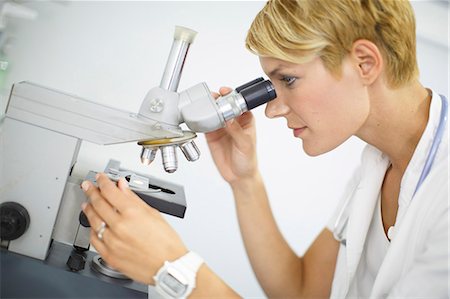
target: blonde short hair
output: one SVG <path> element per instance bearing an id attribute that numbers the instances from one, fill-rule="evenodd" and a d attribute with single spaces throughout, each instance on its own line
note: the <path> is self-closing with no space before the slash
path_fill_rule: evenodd
<path id="1" fill-rule="evenodd" d="M 341 73 L 341 64 L 343 59 L 351 50 L 353 43 L 359 39 L 366 39 L 376 44 L 380 50 L 385 61 L 387 84 L 394 89 L 418 78 L 418 71 L 416 55 L 415 19 L 413 10 L 409 2 L 405 0 L 270 0 L 254 19 L 246 39 L 246 47 L 256 55 L 272 57 L 295 63 L 302 63 L 310 60 L 314 57 L 319 56 L 328 70 L 339 77 Z"/>

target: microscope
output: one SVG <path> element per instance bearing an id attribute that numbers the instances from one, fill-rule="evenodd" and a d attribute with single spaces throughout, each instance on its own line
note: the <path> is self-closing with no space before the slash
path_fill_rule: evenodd
<path id="1" fill-rule="evenodd" d="M 200 83 L 181 92 L 177 91 L 183 68 L 189 48 L 197 33 L 187 28 L 176 26 L 173 42 L 160 85 L 151 89 L 145 97 L 138 112 L 134 113 L 110 107 L 56 90 L 28 82 L 20 82 L 13 85 L 5 116 L 0 122 L 0 147 L 1 297 L 88 297 L 141 298 L 157 296 L 147 287 L 131 280 L 111 267 L 90 249 L 89 239 L 90 225 L 81 210 L 81 203 L 87 200 L 79 185 L 86 179 L 95 183 L 95 171 L 91 171 L 82 179 L 72 174 L 81 144 L 85 140 L 102 146 L 135 141 L 141 149 L 141 162 L 149 166 L 159 152 L 165 172 L 172 173 L 178 169 L 177 153 L 179 149 L 188 161 L 199 160 L 200 152 L 194 141 L 196 133 L 213 131 L 223 127 L 227 121 L 275 98 L 276 94 L 270 81 L 259 78 L 245 84 L 216 100 L 205 83 Z M 183 218 L 186 210 L 186 201 L 183 187 L 165 180 L 121 167 L 120 161 L 110 160 L 103 171 L 113 180 L 125 178 L 134 192 L 148 204 L 163 213 Z M 184 123 L 190 130 L 181 129 Z"/>

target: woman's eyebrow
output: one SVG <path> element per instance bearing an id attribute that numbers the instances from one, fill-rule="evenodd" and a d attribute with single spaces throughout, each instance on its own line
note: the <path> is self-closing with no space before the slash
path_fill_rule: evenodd
<path id="1" fill-rule="evenodd" d="M 268 76 L 271 77 L 279 73 L 283 68 L 282 67 L 278 67 L 276 68 L 269 73 Z"/>
<path id="2" fill-rule="evenodd" d="M 296 74 L 298 70 L 292 68 L 288 66 L 287 66 L 282 65 L 278 66 L 267 74 L 269 75 L 267 76 L 272 77 L 276 75 L 285 74 L 283 75 L 290 74 Z"/>

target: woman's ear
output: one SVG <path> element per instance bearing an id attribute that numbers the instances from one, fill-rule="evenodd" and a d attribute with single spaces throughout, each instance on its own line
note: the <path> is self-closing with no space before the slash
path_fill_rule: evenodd
<path id="1" fill-rule="evenodd" d="M 354 42 L 350 54 L 358 69 L 360 77 L 365 85 L 371 85 L 382 74 L 383 68 L 383 58 L 379 49 L 373 42 L 366 40 L 362 39 Z"/>

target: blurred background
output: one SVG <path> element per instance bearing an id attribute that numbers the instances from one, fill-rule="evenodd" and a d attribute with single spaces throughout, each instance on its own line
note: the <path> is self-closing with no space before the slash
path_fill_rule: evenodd
<path id="1" fill-rule="evenodd" d="M 234 87 L 263 75 L 257 58 L 243 47 L 246 33 L 254 17 L 266 2 L 258 1 L 201 1 L 197 2 L 151 1 L 143 2 L 92 1 L 0 1 L 0 116 L 5 111 L 11 86 L 14 82 L 29 81 L 79 96 L 96 102 L 136 113 L 149 88 L 159 85 L 172 42 L 175 25 L 186 26 L 199 32 L 188 54 L 180 84 L 179 92 L 204 80 L 213 91 L 222 86 Z M 251 269 L 241 240 L 230 189 L 220 176 L 211 159 L 204 136 L 200 134 L 196 142 L 202 154 L 199 161 L 192 163 L 180 158 L 178 171 L 172 174 L 164 172 L 159 155 L 151 166 L 140 165 L 140 147 L 134 143 L 106 146 L 83 143 L 75 170 L 76 175 L 84 177 L 89 170 L 102 171 L 110 158 L 121 161 L 122 167 L 149 174 L 185 186 L 188 207 L 185 219 L 164 216 L 179 233 L 189 248 L 199 253 L 214 270 L 232 287 L 246 298 L 264 297 Z M 269 120 L 264 117 L 264 108 L 254 110 L 258 131 L 258 155 L 261 170 L 271 201 L 272 208 L 281 230 L 294 250 L 299 254 L 303 253 L 328 221 L 343 190 L 345 183 L 359 163 L 359 156 L 364 144 L 354 137 L 332 152 L 313 159 L 303 153 L 300 140 L 293 137 L 284 120 Z M 449 3 L 445 1 L 413 1 L 417 19 L 417 43 L 421 80 L 424 85 L 448 96 L 449 86 Z"/>

